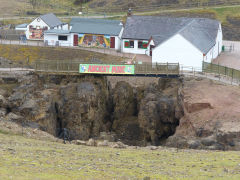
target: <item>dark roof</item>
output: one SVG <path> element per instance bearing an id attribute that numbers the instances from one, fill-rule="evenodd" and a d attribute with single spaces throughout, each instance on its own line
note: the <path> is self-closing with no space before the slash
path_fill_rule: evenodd
<path id="1" fill-rule="evenodd" d="M 50 14 L 41 15 L 40 17 L 48 26 L 52 28 L 52 27 L 56 27 L 56 26 L 64 24 L 65 23 L 61 22 L 61 20 L 56 17 L 53 13 L 48 13 Z"/>
<path id="2" fill-rule="evenodd" d="M 179 33 L 186 39 L 196 47 L 204 53 L 208 52 L 209 49 L 215 45 L 215 41 L 216 39 L 219 26 L 219 21 L 203 18 L 183 18 L 185 17 L 179 18 L 165 17 L 155 16 L 132 16 L 128 17 L 122 37 L 124 39 L 129 39 L 150 40 L 151 36 L 156 46 L 159 45 L 176 34 Z"/>
<path id="3" fill-rule="evenodd" d="M 122 27 L 121 21 L 111 20 L 99 19 L 81 18 L 73 18 L 70 24 L 72 27 L 71 32 L 74 33 L 81 33 L 86 34 L 86 33 L 91 34 L 95 34 L 112 35 L 117 36 L 120 34 Z"/>

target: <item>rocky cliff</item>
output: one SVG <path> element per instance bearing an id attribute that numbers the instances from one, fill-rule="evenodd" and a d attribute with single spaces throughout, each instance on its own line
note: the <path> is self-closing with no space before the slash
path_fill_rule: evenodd
<path id="1" fill-rule="evenodd" d="M 77 139 L 86 140 L 90 138 L 98 138 L 101 132 L 114 133 L 115 139 L 131 145 L 146 145 L 151 144 L 156 145 L 160 145 L 162 141 L 174 133 L 179 123 L 179 119 L 183 116 L 183 109 L 181 95 L 182 83 L 181 79 L 159 79 L 154 82 L 139 86 L 132 86 L 130 83 L 122 81 L 115 82 L 114 86 L 106 77 L 98 76 L 77 76 L 71 77 L 67 76 L 45 75 L 39 75 L 33 74 L 17 79 L 18 83 L 11 93 L 6 96 L 3 92 L 1 95 L 0 105 L 2 113 L 2 118 L 36 126 L 45 131 L 58 137 L 61 129 L 66 128 L 69 130 L 71 139 Z"/>

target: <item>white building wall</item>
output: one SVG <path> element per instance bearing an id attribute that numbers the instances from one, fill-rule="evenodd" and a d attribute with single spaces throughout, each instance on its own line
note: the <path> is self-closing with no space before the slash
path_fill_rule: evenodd
<path id="1" fill-rule="evenodd" d="M 142 40 L 133 40 L 134 42 L 134 48 L 126 48 L 124 47 L 125 41 L 133 41 L 129 39 L 123 39 L 121 44 L 122 46 L 122 52 L 126 53 L 141 54 L 145 54 L 147 53 L 147 49 L 142 49 L 138 48 L 138 41 L 144 41 Z M 148 40 L 143 40 L 146 41 Z"/>
<path id="2" fill-rule="evenodd" d="M 178 63 L 181 65 L 186 66 L 190 66 L 202 69 L 203 53 L 194 46 L 180 35 L 178 34 L 177 34 L 162 44 L 158 46 L 153 49 L 152 60 L 153 63 L 167 63 L 165 62 L 172 63 Z"/>
<path id="3" fill-rule="evenodd" d="M 59 41 L 58 38 L 59 35 L 55 34 L 44 34 L 44 42 L 48 41 L 48 45 L 51 46 L 56 46 L 56 42 L 58 41 L 59 42 L 59 46 L 71 46 L 72 42 L 71 36 L 70 34 L 66 35 L 62 34 L 64 36 L 68 36 L 68 40 L 66 41 Z"/>
<path id="4" fill-rule="evenodd" d="M 216 39 L 216 43 L 213 50 L 213 59 L 217 58 L 220 53 L 222 52 L 222 41 L 223 37 L 222 32 L 221 24 L 219 24 L 218 34 Z"/>
<path id="5" fill-rule="evenodd" d="M 120 36 L 115 36 L 115 50 L 120 50 L 121 40 L 119 37 Z"/>
<path id="6" fill-rule="evenodd" d="M 45 27 L 48 27 L 48 31 L 50 28 L 41 18 L 37 18 L 27 26 L 26 36 L 28 40 L 30 35 L 29 28 L 29 26 L 34 26 L 32 27 L 37 28 L 37 26 L 41 29 Z M 33 40 L 35 39 L 30 39 Z"/>

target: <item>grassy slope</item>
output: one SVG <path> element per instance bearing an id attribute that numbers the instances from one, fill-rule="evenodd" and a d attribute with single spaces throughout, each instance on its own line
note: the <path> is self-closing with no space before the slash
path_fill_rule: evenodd
<path id="1" fill-rule="evenodd" d="M 206 151 L 180 150 L 164 148 L 154 151 L 148 150 L 147 148 L 135 149 L 115 149 L 109 148 L 80 146 L 68 144 L 67 145 L 51 142 L 46 142 L 37 140 L 29 139 L 19 136 L 8 134 L 4 132 L 0 132 L 0 179 L 89 179 L 128 179 L 143 178 L 148 176 L 154 179 L 208 179 L 212 178 L 221 179 L 240 179 L 240 152 L 224 152 Z"/>
<path id="2" fill-rule="evenodd" d="M 57 47 L 59 48 L 49 47 L 33 47 L 29 46 L 9 45 L 0 45 L 0 56 L 11 60 L 25 63 L 28 57 L 29 57 L 30 62 L 33 62 L 37 60 L 84 60 L 88 61 L 92 59 L 93 58 L 102 60 L 104 62 L 120 61 L 124 59 L 123 58 L 109 55 L 100 53 L 91 52 L 84 50 L 69 48 L 65 48 Z"/>

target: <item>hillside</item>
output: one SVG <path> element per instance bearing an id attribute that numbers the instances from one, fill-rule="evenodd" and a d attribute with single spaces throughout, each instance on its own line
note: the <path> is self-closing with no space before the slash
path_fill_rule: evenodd
<path id="1" fill-rule="evenodd" d="M 35 17 L 41 14 L 52 12 L 59 16 L 64 16 L 69 19 L 65 19 L 62 21 L 68 22 L 72 16 L 77 16 L 78 12 L 82 11 L 84 16 L 100 16 L 102 17 L 106 15 L 115 16 L 110 18 L 124 20 L 126 16 L 126 13 L 131 6 L 134 14 L 139 15 L 155 15 L 172 16 L 203 17 L 211 18 L 220 20 L 223 25 L 223 29 L 224 39 L 229 40 L 240 40 L 240 0 L 227 1 L 223 0 L 218 1 L 214 0 L 202 0 L 198 1 L 186 0 L 173 0 L 169 1 L 165 0 L 134 0 L 130 1 L 124 0 L 91 0 L 87 3 L 84 3 L 82 9 L 79 0 L 56 0 L 52 1 L 48 0 L 38 0 L 36 4 L 30 3 L 30 0 L 1 0 L 0 11 L 0 24 L 18 24 L 30 22 L 30 19 L 24 19 L 20 18 L 14 19 L 10 18 L 14 16 L 22 17 L 24 16 Z"/>
<path id="2" fill-rule="evenodd" d="M 47 0 L 1 0 L 0 11 L 0 15 L 5 16 L 12 15 L 32 15 L 36 14 L 49 12 L 53 12 L 57 14 L 68 15 L 77 15 L 81 8 L 81 1 L 86 2 L 82 4 L 83 9 L 81 10 L 85 13 L 116 13 L 116 12 L 120 13 L 125 12 L 130 8 L 138 12 L 144 11 L 148 12 L 157 10 L 176 9 L 180 9 L 178 8 L 185 9 L 192 8 L 207 7 L 231 5 L 238 5 L 240 2 L 240 0 L 229 1 L 223 0 L 201 0 L 197 1 L 187 0 L 130 0 L 132 1 L 126 0 L 53 0 L 55 1 Z"/>

